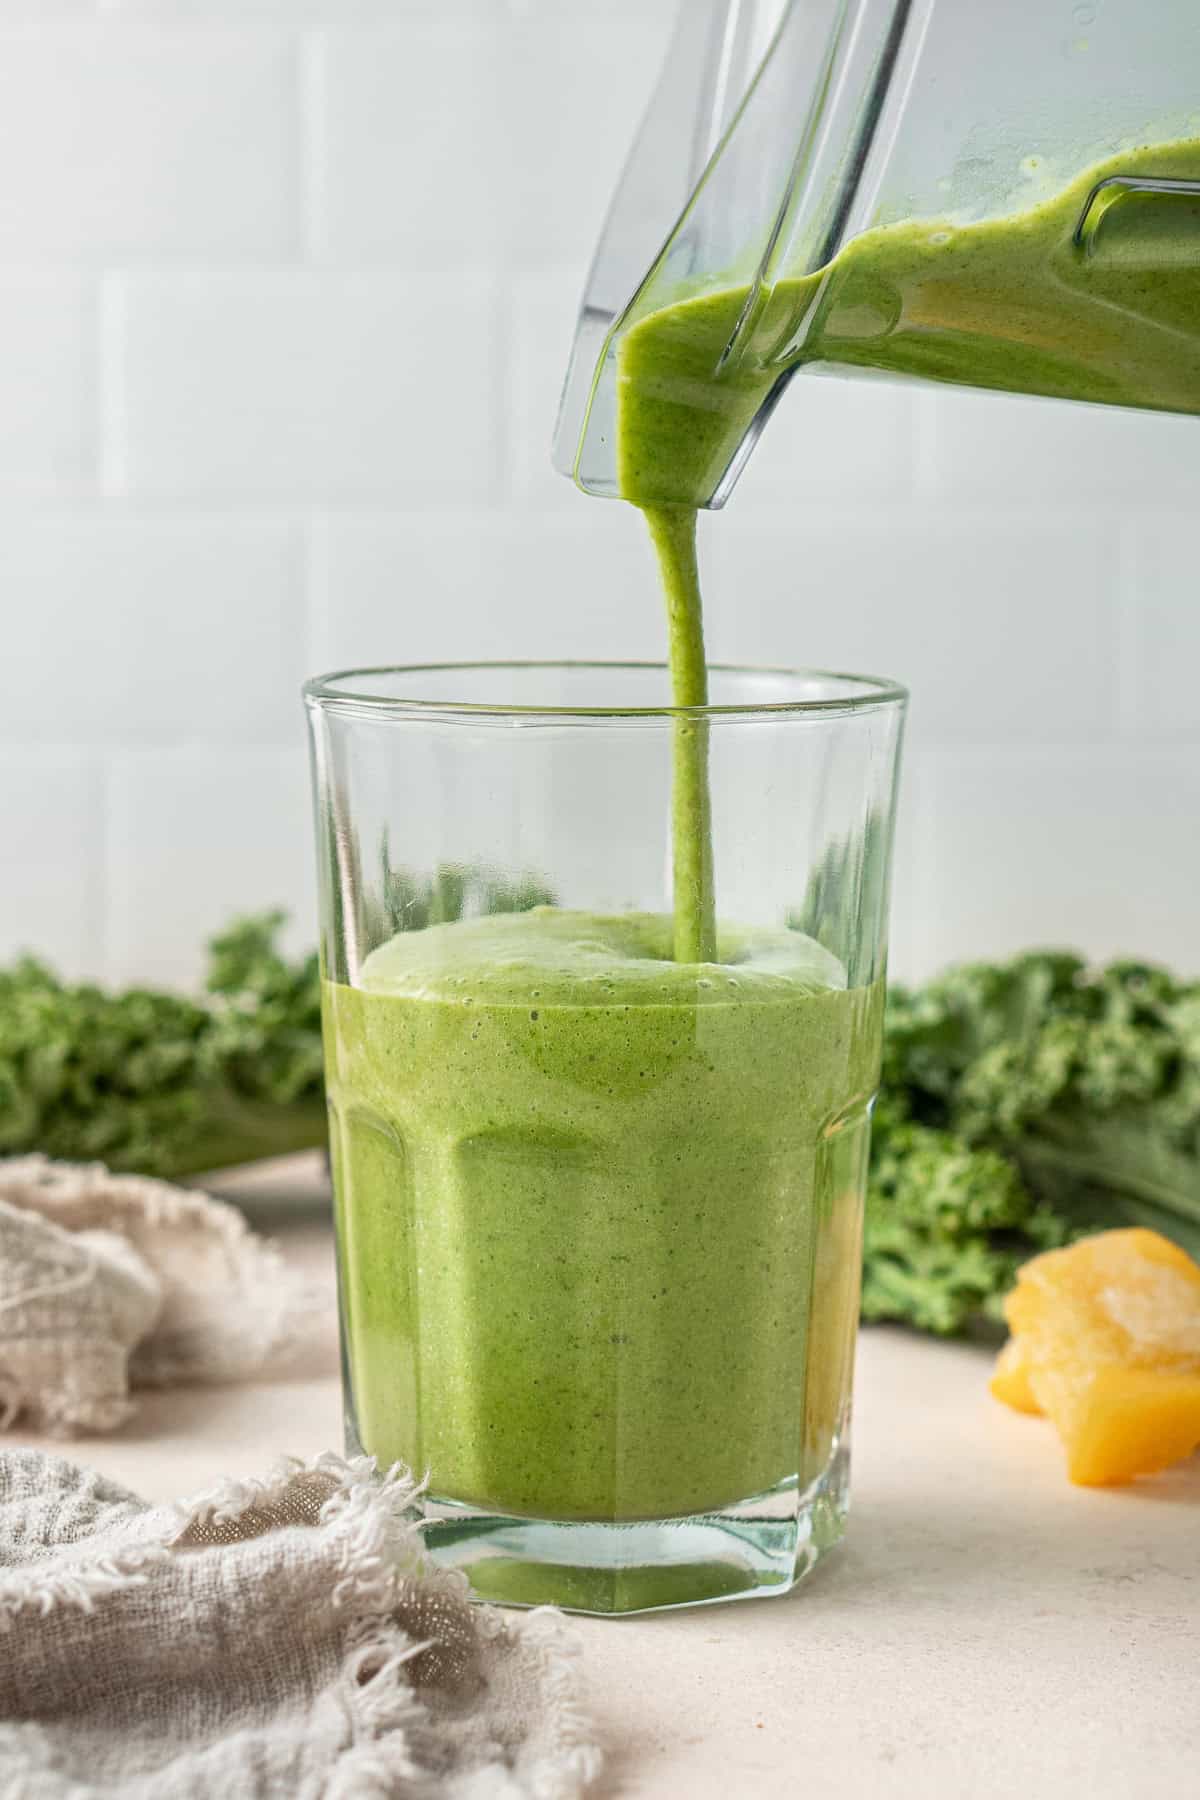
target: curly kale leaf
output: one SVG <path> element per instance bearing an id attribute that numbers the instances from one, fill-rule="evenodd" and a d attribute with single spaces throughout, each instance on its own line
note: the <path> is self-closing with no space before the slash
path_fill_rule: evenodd
<path id="1" fill-rule="evenodd" d="M 883 1101 L 875 1119 L 864 1241 L 863 1319 L 901 1321 L 943 1336 L 961 1333 L 982 1317 L 994 1318 L 1020 1264 L 1030 1256 L 1063 1240 L 1061 1222 L 1033 1199 L 1011 1160 L 996 1151 L 972 1148 L 956 1136 L 906 1119 L 902 1106 Z"/>
<path id="2" fill-rule="evenodd" d="M 1000 965 L 968 965 L 948 971 L 915 994 L 897 989 L 889 1006 L 885 1077 L 905 1092 L 914 1115 L 957 1130 L 973 1141 L 1010 1141 L 1064 1108 L 1102 1116 L 1128 1106 L 1166 1108 L 1172 1130 L 1193 1149 L 1200 1149 L 1200 987 L 1177 982 L 1167 971 L 1124 960 L 1095 971 L 1069 953 L 1032 952 Z"/>
<path id="3" fill-rule="evenodd" d="M 209 1079 L 206 1046 L 211 1023 L 205 1009 L 184 998 L 137 988 L 115 996 L 89 984 L 66 986 L 44 965 L 26 957 L 0 974 L 0 1152 L 11 1154 L 37 1149 L 57 1158 L 102 1159 L 116 1166 L 166 1172 L 178 1147 L 192 1141 L 202 1122 Z"/>
<path id="4" fill-rule="evenodd" d="M 281 910 L 237 920 L 209 942 L 210 965 L 206 985 L 212 999 L 208 1054 L 213 1071 L 239 1096 L 285 1106 L 321 1100 L 323 1093 L 319 966 L 316 951 L 290 962 L 279 949 L 279 938 L 287 918 Z"/>

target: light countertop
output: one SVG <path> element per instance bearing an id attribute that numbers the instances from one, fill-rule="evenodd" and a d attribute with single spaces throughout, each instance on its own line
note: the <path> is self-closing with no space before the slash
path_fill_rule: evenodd
<path id="1" fill-rule="evenodd" d="M 577 1620 L 594 1705 L 610 1750 L 601 1796 L 646 1800 L 875 1800 L 1065 1800 L 1195 1800 L 1200 1783 L 1200 1457 L 1157 1480 L 1114 1492 L 1071 1488 L 1050 1426 L 1006 1412 L 987 1395 L 988 1355 L 876 1328 L 861 1338 L 854 1435 L 854 1505 L 847 1540 L 793 1595 L 623 1620 Z M 113 1437 L 52 1446 L 100 1468 L 151 1499 L 182 1496 L 226 1474 L 260 1473 L 282 1451 L 306 1456 L 341 1445 L 330 1234 L 322 1226 L 301 1223 L 278 1231 L 289 1259 L 308 1270 L 331 1299 L 300 1359 L 276 1382 L 143 1395 L 136 1419 Z"/>

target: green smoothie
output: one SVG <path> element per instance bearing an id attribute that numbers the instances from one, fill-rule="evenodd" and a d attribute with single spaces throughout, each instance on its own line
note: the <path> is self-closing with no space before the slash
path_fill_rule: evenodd
<path id="1" fill-rule="evenodd" d="M 704 1511 L 822 1471 L 846 1405 L 856 1312 L 860 1186 L 870 1100 L 878 1081 L 881 987 L 848 991 L 838 960 L 799 932 L 719 928 L 715 964 L 673 961 L 673 921 L 658 915 L 598 916 L 542 907 L 397 935 L 365 960 L 359 986 L 326 985 L 325 1022 L 341 1255 L 343 1326 L 361 1443 L 384 1464 L 398 1458 L 430 1474 L 431 1492 L 511 1514 L 577 1520 L 636 1520 Z"/>
<path id="2" fill-rule="evenodd" d="M 755 414 L 781 376 L 808 363 L 853 367 L 993 389 L 1187 413 L 1200 412 L 1200 197 L 1142 195 L 1123 200 L 1101 228 L 1092 251 L 1075 243 L 1075 232 L 1095 184 L 1116 174 L 1200 179 L 1200 139 L 1124 151 L 1083 173 L 1059 194 L 1026 211 L 973 224 L 926 220 L 878 226 L 852 239 L 830 266 L 806 278 L 781 281 L 760 300 L 740 353 L 721 361 L 751 295 L 745 284 L 687 296 L 638 320 L 622 340 L 619 367 L 618 469 L 622 495 L 642 507 L 699 505 L 709 499 Z"/>

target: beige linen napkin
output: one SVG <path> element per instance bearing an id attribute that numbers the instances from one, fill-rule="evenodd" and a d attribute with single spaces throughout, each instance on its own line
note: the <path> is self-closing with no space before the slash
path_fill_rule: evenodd
<path id="1" fill-rule="evenodd" d="M 161 1181 L 109 1173 L 102 1165 L 72 1165 L 34 1156 L 0 1161 L 0 1429 L 20 1419 L 58 1433 L 111 1430 L 134 1411 L 130 1388 L 243 1378 L 285 1353 L 310 1315 L 314 1298 L 232 1206 Z"/>
<path id="2" fill-rule="evenodd" d="M 151 1506 L 91 1471 L 34 1450 L 0 1451 L 0 1794 L 22 1800 L 384 1800 L 569 1800 L 589 1787 L 601 1760 L 578 1693 L 573 1644 L 559 1615 L 542 1611 L 508 1616 L 470 1602 L 463 1576 L 432 1565 L 409 1514 L 414 1484 L 399 1470 L 381 1482 L 368 1459 L 284 1463 L 263 1482 L 228 1483 L 178 1506 Z"/>

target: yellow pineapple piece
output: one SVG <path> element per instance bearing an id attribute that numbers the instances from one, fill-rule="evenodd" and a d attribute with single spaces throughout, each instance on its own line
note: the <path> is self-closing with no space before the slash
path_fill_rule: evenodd
<path id="1" fill-rule="evenodd" d="M 1029 1370 L 1021 1340 L 1012 1336 L 1001 1351 L 990 1383 L 990 1389 L 994 1396 L 1012 1409 L 1029 1414 L 1040 1415 L 1042 1410 L 1033 1394 L 1029 1378 Z"/>
<path id="2" fill-rule="evenodd" d="M 1014 1337 L 1001 1356 L 991 1387 L 998 1398 L 1023 1411 L 1041 1410 L 1051 1418 L 1066 1446 L 1070 1479 L 1083 1484 L 1118 1483 L 1161 1469 L 1189 1454 L 1200 1444 L 1200 1267 L 1178 1247 L 1155 1232 L 1133 1229 L 1105 1232 L 1035 1258 L 1023 1267 L 1004 1308 Z"/>

